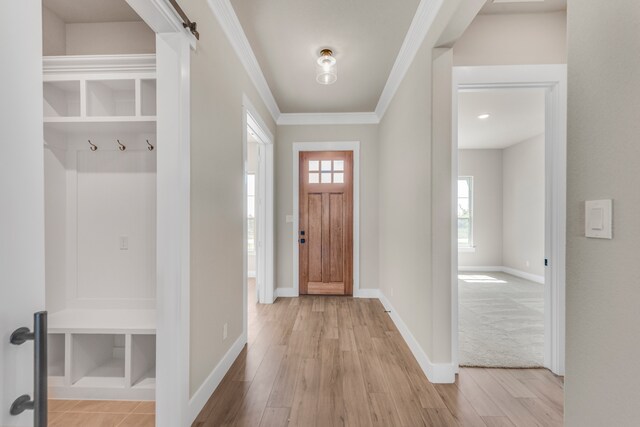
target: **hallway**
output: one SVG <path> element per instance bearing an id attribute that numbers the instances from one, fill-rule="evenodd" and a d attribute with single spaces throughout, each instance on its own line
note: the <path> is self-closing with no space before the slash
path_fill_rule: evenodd
<path id="1" fill-rule="evenodd" d="M 563 399 L 563 381 L 545 370 L 462 369 L 456 384 L 436 385 L 429 383 L 394 324 L 378 300 L 337 297 L 279 298 L 273 305 L 250 305 L 248 346 L 244 349 L 193 424 L 197 427 L 214 426 L 355 426 L 558 426 L 562 425 Z"/>

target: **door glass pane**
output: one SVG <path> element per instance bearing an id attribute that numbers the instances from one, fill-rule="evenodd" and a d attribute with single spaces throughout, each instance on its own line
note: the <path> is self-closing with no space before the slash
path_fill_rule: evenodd
<path id="1" fill-rule="evenodd" d="M 331 164 L 332 164 L 331 160 L 323 160 L 322 159 L 321 164 L 322 171 L 331 171 Z"/>
<path id="2" fill-rule="evenodd" d="M 335 171 L 343 171 L 344 169 L 344 160 L 334 160 L 333 164 L 334 170 Z"/>
<path id="3" fill-rule="evenodd" d="M 344 183 L 344 174 L 342 173 L 334 173 L 333 180 L 334 183 Z"/>
<path id="4" fill-rule="evenodd" d="M 458 217 L 468 217 L 469 215 L 469 199 L 459 198 L 458 201 Z"/>
<path id="5" fill-rule="evenodd" d="M 319 169 L 319 161 L 317 160 L 310 160 L 309 163 L 309 171 L 318 171 Z"/>
<path id="6" fill-rule="evenodd" d="M 458 197 L 461 198 L 468 198 L 469 196 L 469 182 L 465 179 L 459 179 L 458 182 Z"/>
<path id="7" fill-rule="evenodd" d="M 333 175 L 329 172 L 330 173 L 324 173 L 324 172 L 320 175 L 322 175 L 321 179 L 321 183 L 331 183 L 332 179 L 331 175 Z"/>
<path id="8" fill-rule="evenodd" d="M 309 183 L 311 184 L 315 184 L 319 183 L 319 173 L 309 173 Z"/>

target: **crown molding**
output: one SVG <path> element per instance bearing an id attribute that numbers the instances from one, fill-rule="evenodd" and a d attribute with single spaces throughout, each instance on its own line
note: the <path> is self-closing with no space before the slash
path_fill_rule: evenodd
<path id="1" fill-rule="evenodd" d="M 156 72 L 156 54 L 134 54 L 132 55 L 89 55 L 43 56 L 43 73 L 47 75 L 60 73 L 71 74 L 135 72 Z"/>
<path id="2" fill-rule="evenodd" d="M 376 107 L 375 112 L 381 120 L 384 115 L 388 107 L 413 61 L 428 31 L 431 27 L 444 0 L 421 0 L 418 7 L 390 74 Z"/>
<path id="3" fill-rule="evenodd" d="M 252 49 L 232 6 L 229 0 L 208 0 L 207 2 L 217 19 L 244 67 L 266 106 L 270 112 L 273 120 L 277 122 L 280 115 L 280 111 Z"/>
<path id="4" fill-rule="evenodd" d="M 360 124 L 379 124 L 379 118 L 375 112 L 352 112 L 350 113 L 282 113 L 277 121 L 277 125 L 337 125 Z"/>

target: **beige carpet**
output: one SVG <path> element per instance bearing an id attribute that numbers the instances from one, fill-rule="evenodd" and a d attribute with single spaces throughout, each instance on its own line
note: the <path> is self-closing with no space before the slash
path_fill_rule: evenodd
<path id="1" fill-rule="evenodd" d="M 459 272 L 459 353 L 461 366 L 523 368 L 542 367 L 544 362 L 544 308 L 543 285 L 503 273 L 489 273 Z"/>

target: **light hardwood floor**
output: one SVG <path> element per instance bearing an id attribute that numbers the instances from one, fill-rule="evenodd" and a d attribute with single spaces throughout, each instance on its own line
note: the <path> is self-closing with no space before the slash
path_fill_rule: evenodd
<path id="1" fill-rule="evenodd" d="M 224 426 L 409 426 L 562 426 L 563 402 L 563 381 L 546 370 L 462 369 L 455 384 L 437 385 L 429 383 L 395 326 L 378 300 L 341 297 L 303 297 L 277 300 L 273 305 L 249 305 L 249 342 L 195 421 L 193 427 Z"/>
<path id="2" fill-rule="evenodd" d="M 155 427 L 155 402 L 123 401 L 103 401 L 97 400 L 93 401 L 73 400 L 49 400 L 48 409 L 48 423 L 49 427 Z"/>

